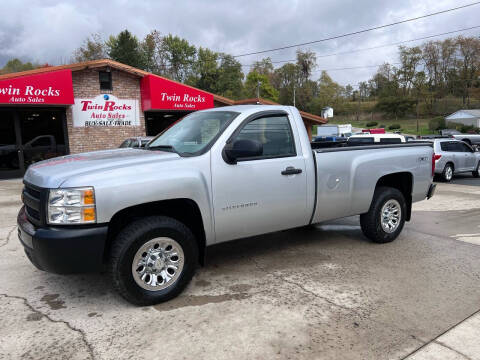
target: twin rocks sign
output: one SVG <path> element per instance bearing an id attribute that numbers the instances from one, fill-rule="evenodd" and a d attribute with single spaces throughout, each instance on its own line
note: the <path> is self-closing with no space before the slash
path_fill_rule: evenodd
<path id="1" fill-rule="evenodd" d="M 139 110 L 139 104 L 138 100 L 132 99 L 119 99 L 112 95 L 108 94 L 103 94 L 91 99 L 83 99 L 75 98 L 75 102 L 72 107 L 73 121 L 74 127 L 111 127 L 134 126 L 140 125 Z"/>
<path id="2" fill-rule="evenodd" d="M 147 75 L 141 79 L 141 87 L 142 107 L 143 111 L 157 110 L 197 111 L 214 107 L 214 100 L 212 94 L 154 75 Z"/>
<path id="3" fill-rule="evenodd" d="M 20 104 L 43 105 L 70 105 L 74 103 L 72 80 L 71 70 L 61 70 L 26 76 L 22 76 L 10 79 L 0 80 L 0 104 Z"/>

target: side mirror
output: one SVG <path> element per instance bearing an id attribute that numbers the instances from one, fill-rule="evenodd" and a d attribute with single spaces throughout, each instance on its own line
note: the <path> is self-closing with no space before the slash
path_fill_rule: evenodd
<path id="1" fill-rule="evenodd" d="M 222 154 L 225 161 L 230 164 L 236 164 L 238 159 L 243 158 L 249 158 L 263 155 L 263 144 L 258 141 L 247 139 L 239 139 L 227 144 L 224 149 Z"/>

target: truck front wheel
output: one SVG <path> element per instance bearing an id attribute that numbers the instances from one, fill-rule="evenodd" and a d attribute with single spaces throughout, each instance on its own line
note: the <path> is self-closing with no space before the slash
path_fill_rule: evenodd
<path id="1" fill-rule="evenodd" d="M 112 246 L 109 263 L 109 269 L 114 287 L 126 300 L 136 305 L 150 305 L 170 300 L 178 295 L 189 282 L 194 274 L 198 261 L 198 247 L 193 234 L 188 227 L 175 219 L 163 216 L 153 216 L 138 220 L 128 225 L 119 233 Z"/>
<path id="2" fill-rule="evenodd" d="M 368 212 L 360 216 L 361 227 L 365 236 L 376 243 L 385 243 L 390 242 L 396 239 L 402 230 L 405 222 L 406 206 L 406 202 L 402 193 L 397 189 L 389 187 L 378 187 L 375 191 L 371 205 Z"/>

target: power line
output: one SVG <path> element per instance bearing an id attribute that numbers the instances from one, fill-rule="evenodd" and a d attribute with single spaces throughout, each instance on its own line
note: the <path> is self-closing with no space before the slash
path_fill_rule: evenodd
<path id="1" fill-rule="evenodd" d="M 383 64 L 372 65 L 358 66 L 348 67 L 340 68 L 322 69 L 320 69 L 312 71 L 313 74 L 313 72 L 328 71 L 332 71 L 351 70 L 356 69 L 367 68 L 378 67 L 384 65 L 385 63 Z M 388 63 L 386 64 L 393 65 L 397 65 L 402 63 L 396 62 L 398 63 Z"/>
<path id="2" fill-rule="evenodd" d="M 372 47 L 366 48 L 357 49 L 348 51 L 335 53 L 320 55 L 315 56 L 318 58 L 322 58 L 334 56 L 343 55 L 364 51 L 399 45 L 401 44 L 418 41 L 451 34 L 470 30 L 480 28 L 480 25 L 456 30 L 437 34 L 427 36 L 413 39 L 405 40 L 397 42 L 380 45 Z M 281 60 L 273 61 L 270 63 L 274 64 L 283 63 L 294 62 L 298 59 L 292 59 L 288 60 Z M 247 66 L 251 67 L 256 64 L 242 64 L 242 66 Z"/>
<path id="3" fill-rule="evenodd" d="M 469 7 L 480 4 L 480 1 L 476 2 L 453 8 L 428 14 L 395 22 L 388 24 L 373 27 L 362 30 L 357 31 L 334 36 L 317 40 L 301 43 L 275 48 L 247 53 L 232 56 L 234 57 L 240 57 L 259 54 L 286 49 L 318 43 L 341 38 L 359 34 L 368 32 L 404 23 L 410 22 L 429 17 Z"/>

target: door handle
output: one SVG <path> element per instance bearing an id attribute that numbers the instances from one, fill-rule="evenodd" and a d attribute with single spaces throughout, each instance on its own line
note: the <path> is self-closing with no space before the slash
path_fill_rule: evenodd
<path id="1" fill-rule="evenodd" d="M 290 166 L 281 172 L 282 175 L 291 175 L 298 174 L 302 173 L 302 169 L 297 169 L 291 166 Z"/>

